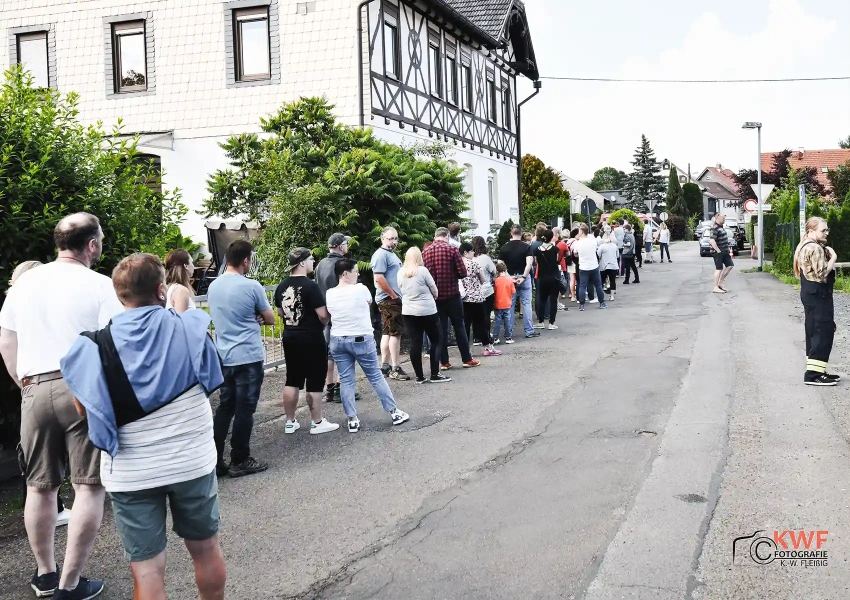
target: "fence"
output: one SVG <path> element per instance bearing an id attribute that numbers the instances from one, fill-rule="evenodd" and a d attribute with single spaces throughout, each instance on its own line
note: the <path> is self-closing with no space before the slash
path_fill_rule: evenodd
<path id="1" fill-rule="evenodd" d="M 260 334 L 264 350 L 264 368 L 268 369 L 276 367 L 284 363 L 284 357 L 281 339 L 282 327 L 282 323 L 276 318 L 274 325 L 265 325 L 260 327 Z M 207 295 L 194 296 L 194 301 L 197 308 L 208 310 L 209 305 Z M 275 286 L 265 286 L 265 291 L 271 305 L 273 306 L 273 297 Z M 210 332 L 213 337 L 215 336 L 214 325 L 210 324 Z"/>
<path id="2" fill-rule="evenodd" d="M 799 224 L 792 222 L 787 223 L 778 223 L 775 227 L 774 253 L 773 264 L 776 269 L 784 273 L 790 274 L 793 270 L 793 260 L 794 252 L 799 242 Z"/>

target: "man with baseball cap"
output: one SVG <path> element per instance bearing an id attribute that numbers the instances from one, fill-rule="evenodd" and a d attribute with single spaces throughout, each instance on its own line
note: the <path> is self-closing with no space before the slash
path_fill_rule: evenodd
<path id="1" fill-rule="evenodd" d="M 293 434 L 301 427 L 295 416 L 300 389 L 305 388 L 307 402 L 312 418 L 310 433 L 314 435 L 335 431 L 340 425 L 325 420 L 322 415 L 321 396 L 326 376 L 327 347 L 324 336 L 324 328 L 331 320 L 325 305 L 325 298 L 318 285 L 307 277 L 313 270 L 314 258 L 309 249 L 300 247 L 292 250 L 288 257 L 288 269 L 291 273 L 277 287 L 274 294 L 274 302 L 278 313 L 284 321 L 282 340 L 286 369 L 286 376 L 283 398 L 286 419 L 284 434 Z"/>
<path id="2" fill-rule="evenodd" d="M 319 262 L 314 271 L 314 279 L 324 298 L 328 290 L 338 286 L 338 280 L 334 268 L 336 263 L 348 253 L 348 245 L 351 238 L 341 233 L 334 233 L 328 240 L 329 255 Z M 323 398 L 324 402 L 341 402 L 338 379 L 335 374 L 335 364 L 330 354 L 328 354 L 327 361 L 326 387 Z M 325 326 L 324 333 L 326 345 L 330 342 L 331 322 Z"/>

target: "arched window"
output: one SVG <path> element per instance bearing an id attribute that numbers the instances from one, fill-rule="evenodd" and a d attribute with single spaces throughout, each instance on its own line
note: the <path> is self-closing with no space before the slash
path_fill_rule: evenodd
<path id="1" fill-rule="evenodd" d="M 475 217 L 474 208 L 474 196 L 473 192 L 474 188 L 473 183 L 473 167 L 469 164 L 464 164 L 464 185 L 465 191 L 468 196 L 467 201 L 468 209 L 465 211 L 463 216 L 470 221 L 474 221 Z"/>
<path id="2" fill-rule="evenodd" d="M 499 218 L 498 211 L 499 206 L 498 193 L 498 185 L 497 174 L 495 170 L 489 168 L 488 173 L 488 203 L 489 221 L 492 223 L 497 222 Z"/>

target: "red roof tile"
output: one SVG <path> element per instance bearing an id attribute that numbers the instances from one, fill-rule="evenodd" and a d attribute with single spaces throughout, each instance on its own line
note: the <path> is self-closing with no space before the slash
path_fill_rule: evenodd
<path id="1" fill-rule="evenodd" d="M 793 151 L 789 158 L 789 165 L 796 170 L 805 167 L 815 167 L 818 181 L 829 191 L 830 185 L 827 175 L 823 170 L 823 166 L 831 170 L 850 161 L 850 149 L 835 149 L 831 150 L 815 150 Z M 772 169 L 774 156 L 779 153 L 762 153 L 761 158 L 762 171 L 767 172 Z"/>

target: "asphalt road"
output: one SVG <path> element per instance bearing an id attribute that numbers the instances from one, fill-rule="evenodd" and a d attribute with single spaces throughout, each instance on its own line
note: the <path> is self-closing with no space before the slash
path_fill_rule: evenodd
<path id="1" fill-rule="evenodd" d="M 504 348 L 504 356 L 483 359 L 481 368 L 450 372 L 455 381 L 440 386 L 391 382 L 400 406 L 412 415 L 409 425 L 393 428 L 364 384 L 360 434 L 283 435 L 280 374 L 268 374 L 258 418 L 254 453 L 273 465 L 265 474 L 221 482 L 222 542 L 228 566 L 229 598 L 449 599 L 582 598 L 592 599 L 741 598 L 837 599 L 850 597 L 849 537 L 843 529 L 850 520 L 849 417 L 842 388 L 817 389 L 802 387 L 802 327 L 793 291 L 764 274 L 731 275 L 728 296 L 711 295 L 712 260 L 699 258 L 696 242 L 673 245 L 674 263 L 646 265 L 639 285 L 622 286 L 610 310 L 558 313 L 559 330 Z M 732 561 L 732 540 L 757 530 L 792 529 L 828 530 L 829 565 L 816 568 Z M 108 515 L 86 574 L 108 580 L 103 599 L 131 598 L 132 586 L 114 524 Z M 30 598 L 27 583 L 34 565 L 24 535 L 0 537 L 0 598 Z M 168 576 L 169 599 L 196 598 L 188 556 L 178 540 L 171 539 Z M 343 422 L 341 409 L 333 406 L 328 417 Z M 56 544 L 63 548 L 65 532 L 59 531 Z"/>

